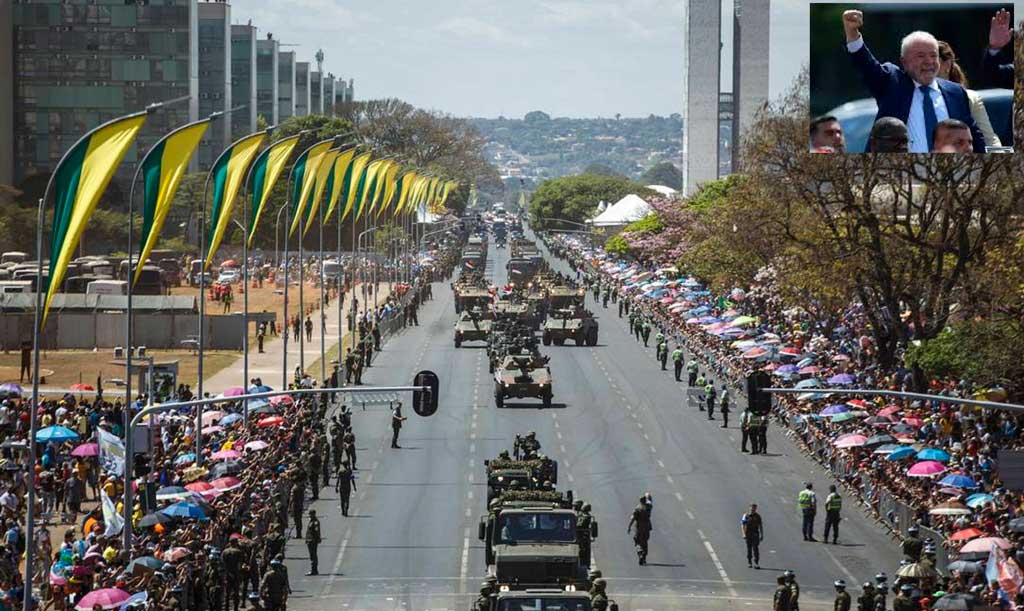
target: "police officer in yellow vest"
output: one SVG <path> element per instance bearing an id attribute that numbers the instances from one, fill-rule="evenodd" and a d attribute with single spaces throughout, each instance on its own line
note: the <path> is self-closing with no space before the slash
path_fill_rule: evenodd
<path id="1" fill-rule="evenodd" d="M 688 374 L 688 386 L 692 387 L 696 385 L 696 382 L 698 374 L 698 369 L 699 367 L 697 362 L 695 359 L 690 361 L 689 365 L 687 366 Z"/>
<path id="2" fill-rule="evenodd" d="M 706 401 L 708 420 L 712 420 L 715 405 L 716 393 L 713 380 L 709 378 L 704 387 L 705 403 Z"/>
<path id="3" fill-rule="evenodd" d="M 829 488 L 829 494 L 826 498 L 825 506 L 826 510 L 825 526 L 823 538 L 823 542 L 827 544 L 830 530 L 832 531 L 832 543 L 837 544 L 839 522 L 841 521 L 840 512 L 842 505 L 842 499 L 836 490 L 836 485 L 832 484 Z"/>
<path id="4" fill-rule="evenodd" d="M 802 515 L 802 530 L 804 541 L 817 541 L 813 536 L 814 520 L 816 513 L 817 505 L 816 496 L 813 490 L 813 485 L 809 482 L 805 482 L 805 488 L 798 494 L 798 506 Z"/>
<path id="5" fill-rule="evenodd" d="M 684 364 L 684 354 L 681 347 L 677 347 L 671 354 L 674 366 L 674 375 L 676 383 L 681 381 L 681 375 Z"/>

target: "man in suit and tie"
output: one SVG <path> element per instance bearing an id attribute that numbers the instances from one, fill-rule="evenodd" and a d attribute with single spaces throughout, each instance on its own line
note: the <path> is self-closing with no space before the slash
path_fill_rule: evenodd
<path id="1" fill-rule="evenodd" d="M 1011 15 L 1007 10 L 1001 9 L 992 19 L 990 27 L 988 47 L 984 53 L 981 64 L 981 75 L 982 85 L 1008 89 L 1014 89 L 1014 62 L 1013 53 L 1014 49 L 1013 40 L 1014 35 L 1011 29 Z"/>
<path id="2" fill-rule="evenodd" d="M 939 64 L 938 41 L 928 32 L 914 32 L 904 37 L 901 46 L 901 67 L 890 63 L 880 63 L 869 50 L 860 32 L 864 19 L 860 10 L 847 10 L 842 14 L 848 52 L 855 67 L 878 104 L 877 120 L 883 117 L 895 117 L 906 124 L 910 135 L 909 153 L 928 153 L 932 151 L 935 127 L 943 120 L 952 118 L 967 124 L 972 134 L 974 152 L 985 153 L 984 138 L 971 115 L 969 101 L 965 90 L 960 85 L 938 77 Z"/>

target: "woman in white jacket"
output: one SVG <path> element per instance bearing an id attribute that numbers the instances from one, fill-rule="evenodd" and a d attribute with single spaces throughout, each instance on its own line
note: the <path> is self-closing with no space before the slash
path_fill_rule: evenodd
<path id="1" fill-rule="evenodd" d="M 939 56 L 940 62 L 939 77 L 960 84 L 965 90 L 969 99 L 972 117 L 984 136 L 986 147 L 999 147 L 1001 143 L 992 126 L 983 101 L 976 91 L 968 88 L 968 80 L 962 68 L 957 62 L 957 57 L 951 46 L 946 41 L 939 41 Z"/>

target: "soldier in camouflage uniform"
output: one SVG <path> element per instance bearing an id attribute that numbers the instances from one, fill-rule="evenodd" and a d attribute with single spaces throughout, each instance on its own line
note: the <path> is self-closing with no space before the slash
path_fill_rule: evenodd
<path id="1" fill-rule="evenodd" d="M 269 568 L 260 583 L 260 597 L 262 601 L 264 611 L 285 611 L 289 591 L 288 584 L 288 579 L 282 562 L 276 558 L 270 562 Z"/>

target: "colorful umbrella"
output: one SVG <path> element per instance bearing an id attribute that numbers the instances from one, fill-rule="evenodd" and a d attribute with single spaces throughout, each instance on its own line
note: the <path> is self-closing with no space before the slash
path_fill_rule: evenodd
<path id="1" fill-rule="evenodd" d="M 976 493 L 968 496 L 965 502 L 967 506 L 976 509 L 985 505 L 986 504 L 995 500 L 993 495 L 985 493 Z"/>
<path id="2" fill-rule="evenodd" d="M 954 533 L 948 537 L 948 541 L 966 541 L 986 534 L 982 531 L 974 527 L 970 528 L 965 528 Z"/>
<path id="3" fill-rule="evenodd" d="M 163 565 L 164 562 L 152 556 L 141 556 L 143 557 L 136 558 L 129 563 L 126 570 L 130 573 L 135 574 L 138 569 L 148 570 L 152 571 L 159 570 Z"/>
<path id="4" fill-rule="evenodd" d="M 808 365 L 800 368 L 798 371 L 801 375 L 815 375 L 820 371 L 820 367 L 813 365 Z"/>
<path id="5" fill-rule="evenodd" d="M 234 450 L 222 450 L 211 454 L 211 459 L 216 460 L 228 460 L 237 459 L 241 457 L 241 455 L 238 451 Z"/>
<path id="6" fill-rule="evenodd" d="M 867 409 L 871 406 L 867 402 L 861 399 L 853 399 L 845 403 L 852 407 L 859 409 Z"/>
<path id="7" fill-rule="evenodd" d="M 239 421 L 243 420 L 243 415 L 235 413 L 230 413 L 222 418 L 219 423 L 222 427 L 229 426 Z"/>
<path id="8" fill-rule="evenodd" d="M 8 394 L 9 395 L 14 395 L 19 396 L 23 393 L 23 389 L 19 384 L 15 383 L 5 383 L 0 385 L 0 391 Z"/>
<path id="9" fill-rule="evenodd" d="M 963 504 L 955 500 L 951 500 L 939 504 L 929 510 L 929 514 L 934 515 L 942 515 L 946 516 L 959 515 L 969 515 L 973 512 Z M 985 547 L 985 551 L 989 551 L 989 547 Z"/>
<path id="10" fill-rule="evenodd" d="M 171 500 L 179 500 L 191 497 L 188 487 L 172 486 L 167 486 L 157 490 L 156 494 L 156 498 L 158 501 Z"/>
<path id="11" fill-rule="evenodd" d="M 163 553 L 163 558 L 165 562 L 176 562 L 188 556 L 191 552 L 186 547 L 175 547 Z"/>
<path id="12" fill-rule="evenodd" d="M 883 455 L 887 455 L 887 456 L 901 448 L 903 446 L 893 443 L 888 443 L 880 446 L 874 450 L 873 454 Z"/>
<path id="13" fill-rule="evenodd" d="M 958 473 L 954 473 L 946 476 L 939 482 L 941 485 L 964 489 L 974 489 L 978 487 L 977 483 L 970 477 L 966 475 Z"/>
<path id="14" fill-rule="evenodd" d="M 775 373 L 779 375 L 791 375 L 799 373 L 799 368 L 793 364 L 786 364 L 779 367 L 775 369 Z"/>
<path id="15" fill-rule="evenodd" d="M 781 355 L 793 357 L 799 356 L 803 353 L 801 350 L 795 347 L 788 346 L 780 348 L 779 353 Z M 799 369 L 797 368 L 794 366 L 795 369 Z"/>
<path id="16" fill-rule="evenodd" d="M 261 427 L 265 427 L 278 426 L 284 423 L 284 419 L 279 416 L 270 416 L 272 417 L 267 417 L 260 420 L 256 423 L 256 426 Z"/>
<path id="17" fill-rule="evenodd" d="M 242 484 L 241 480 L 235 477 L 230 476 L 226 476 L 211 481 L 210 484 L 218 490 L 225 492 L 239 488 Z"/>
<path id="18" fill-rule="evenodd" d="M 765 349 L 760 347 L 756 347 L 746 351 L 742 354 L 742 358 L 752 360 L 760 358 L 768 354 L 768 351 Z"/>
<path id="19" fill-rule="evenodd" d="M 833 444 L 838 448 L 845 448 L 860 447 L 865 445 L 868 439 L 866 436 L 857 434 L 848 434 L 837 439 Z"/>
<path id="20" fill-rule="evenodd" d="M 839 353 L 832 356 L 832 360 L 834 361 L 841 362 L 849 361 L 850 357 L 845 354 Z"/>
<path id="21" fill-rule="evenodd" d="M 901 446 L 889 453 L 886 460 L 891 461 L 896 461 L 911 457 L 916 455 L 916 451 L 911 447 Z"/>
<path id="22" fill-rule="evenodd" d="M 866 416 L 866 412 L 856 411 L 851 411 L 847 412 L 841 413 L 835 415 L 830 418 L 833 423 L 840 423 Z"/>
<path id="23" fill-rule="evenodd" d="M 808 378 L 798 382 L 795 386 L 796 389 L 813 388 L 820 388 L 820 381 L 814 378 Z"/>
<path id="24" fill-rule="evenodd" d="M 895 405 L 889 405 L 879 411 L 877 415 L 886 417 L 891 416 L 900 412 L 901 408 Z"/>
<path id="25" fill-rule="evenodd" d="M 78 433 L 66 427 L 57 425 L 59 426 L 54 426 L 46 427 L 37 431 L 35 441 L 41 443 L 56 442 L 60 442 L 77 440 L 79 437 Z"/>
<path id="26" fill-rule="evenodd" d="M 197 493 L 201 495 L 208 493 L 209 492 L 218 490 L 211 483 L 203 481 L 197 481 L 186 485 L 185 488 L 189 491 Z"/>
<path id="27" fill-rule="evenodd" d="M 201 435 L 210 435 L 222 432 L 224 429 L 220 426 L 208 426 L 201 429 Z"/>
<path id="28" fill-rule="evenodd" d="M 838 374 L 828 378 L 827 383 L 831 385 L 846 385 L 853 384 L 855 380 L 854 376 L 847 374 Z"/>
<path id="29" fill-rule="evenodd" d="M 98 456 L 99 452 L 99 448 L 98 443 L 86 443 L 75 447 L 71 454 L 77 457 L 89 457 Z"/>
<path id="30" fill-rule="evenodd" d="M 76 383 L 69 386 L 69 389 L 73 391 L 94 391 L 95 389 L 94 387 L 88 384 L 80 383 Z"/>
<path id="31" fill-rule="evenodd" d="M 1004 538 L 1000 537 L 981 537 L 970 541 L 960 548 L 959 553 L 976 553 L 981 552 L 986 553 L 990 552 L 993 545 L 1003 550 L 1008 550 L 1011 546 L 1010 542 Z"/>
<path id="32" fill-rule="evenodd" d="M 876 415 L 869 418 L 865 420 L 865 423 L 875 426 L 882 427 L 889 426 L 893 424 L 892 420 L 884 416 L 880 416 Z"/>
<path id="33" fill-rule="evenodd" d="M 245 389 L 241 387 L 231 387 L 226 390 L 222 393 L 224 397 L 229 397 L 238 396 L 246 394 Z"/>
<path id="34" fill-rule="evenodd" d="M 907 475 L 911 477 L 931 477 L 945 472 L 948 468 L 943 464 L 936 461 L 923 461 L 914 464 L 907 472 Z"/>
<path id="35" fill-rule="evenodd" d="M 268 443 L 262 440 L 256 440 L 251 442 L 246 443 L 244 447 L 245 450 L 254 451 L 258 451 L 269 447 Z"/>
<path id="36" fill-rule="evenodd" d="M 181 465 L 193 462 L 196 460 L 196 455 L 193 453 L 187 453 L 176 457 L 173 461 L 175 465 Z"/>
<path id="37" fill-rule="evenodd" d="M 191 519 L 206 520 L 208 519 L 205 513 L 197 504 L 185 501 L 181 501 L 163 509 L 158 512 L 168 516 L 186 519 Z"/>
<path id="38" fill-rule="evenodd" d="M 925 448 L 918 452 L 916 456 L 918 460 L 927 461 L 936 461 L 945 463 L 950 460 L 950 456 L 946 451 L 936 448 Z"/>
<path id="39" fill-rule="evenodd" d="M 872 445 L 886 444 L 894 442 L 894 438 L 892 436 L 885 434 L 880 434 L 869 437 L 865 445 L 871 446 Z"/>
<path id="40" fill-rule="evenodd" d="M 835 404 L 827 407 L 820 412 L 820 415 L 824 416 L 840 414 L 841 413 L 849 412 L 850 408 L 845 405 L 841 404 Z"/>
<path id="41" fill-rule="evenodd" d="M 269 401 L 270 405 L 278 405 L 282 404 L 287 405 L 293 405 L 294 401 L 291 396 L 286 394 L 272 396 Z"/>
<path id="42" fill-rule="evenodd" d="M 129 593 L 123 590 L 116 588 L 105 588 L 90 592 L 80 599 L 76 607 L 79 611 L 90 611 L 97 605 L 104 609 L 114 609 L 119 608 L 121 604 L 130 597 Z"/>
<path id="43" fill-rule="evenodd" d="M 922 426 L 924 422 L 922 419 L 915 417 L 905 417 L 900 421 L 912 427 L 918 428 Z"/>

